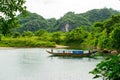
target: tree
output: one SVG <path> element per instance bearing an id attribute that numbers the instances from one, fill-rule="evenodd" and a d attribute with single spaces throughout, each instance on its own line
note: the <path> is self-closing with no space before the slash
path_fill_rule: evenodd
<path id="1" fill-rule="evenodd" d="M 66 35 L 66 38 L 67 42 L 81 42 L 79 43 L 83 42 L 84 38 L 86 38 L 88 34 L 86 28 L 81 26 L 81 27 L 74 29 Z"/>
<path id="2" fill-rule="evenodd" d="M 52 41 L 57 42 L 55 43 L 59 43 L 63 40 L 61 38 L 63 33 L 63 32 L 60 31 L 52 33 Z"/>
<path id="3" fill-rule="evenodd" d="M 103 28 L 103 23 L 101 22 L 96 22 L 92 25 L 94 26 L 91 26 L 91 31 L 93 32 L 97 32 L 98 33 L 102 32 Z"/>
<path id="4" fill-rule="evenodd" d="M 15 27 L 19 27 L 20 25 L 19 23 L 18 25 L 18 20 L 14 18 L 15 19 L 4 20 L 6 19 L 1 19 L 0 22 L 1 20 L 0 25 L 1 23 L 0 28 L 1 32 L 4 36 L 9 33 L 10 33 L 10 29 Z"/>
<path id="5" fill-rule="evenodd" d="M 108 34 L 113 30 L 115 25 L 120 22 L 120 15 L 116 15 L 114 16 L 110 17 L 112 18 L 107 19 L 103 22 L 104 26 L 103 24 L 103 28 L 107 30 L 107 34 Z"/>
<path id="6" fill-rule="evenodd" d="M 25 3 L 25 0 L 1 0 L 0 5 L 0 13 L 4 15 L 0 17 L 2 17 L 8 19 L 12 19 L 16 16 L 16 12 L 21 12 L 25 11 L 25 9 L 26 7 L 22 5 Z"/>
<path id="7" fill-rule="evenodd" d="M 46 41 L 50 40 L 51 36 L 50 35 L 46 30 L 41 29 L 39 30 L 34 33 L 36 37 L 37 35 L 39 41 L 40 40 Z"/>
<path id="8" fill-rule="evenodd" d="M 107 30 L 105 28 L 100 34 L 100 36 L 98 38 L 98 46 L 102 49 L 109 48 L 110 44 L 110 40 L 107 35 Z"/>
<path id="9" fill-rule="evenodd" d="M 2 34 L 5 34 L 3 35 L 8 34 L 6 33 L 10 31 L 8 30 L 15 26 L 16 22 L 16 21 L 15 17 L 17 12 L 21 13 L 22 11 L 24 13 L 26 8 L 23 4 L 25 3 L 25 0 L 1 0 L 0 3 L 0 18 L 1 24 L 0 22 L 2 29 L 1 27 L 2 31 Z"/>
<path id="10" fill-rule="evenodd" d="M 13 38 L 17 38 L 21 36 L 22 35 L 18 32 L 16 32 L 13 34 Z"/>
<path id="11" fill-rule="evenodd" d="M 116 49 L 119 53 L 120 51 L 120 43 L 119 45 L 120 41 L 120 24 L 117 28 L 117 25 L 116 27 L 111 33 L 112 45 L 111 47 L 114 49 Z"/>

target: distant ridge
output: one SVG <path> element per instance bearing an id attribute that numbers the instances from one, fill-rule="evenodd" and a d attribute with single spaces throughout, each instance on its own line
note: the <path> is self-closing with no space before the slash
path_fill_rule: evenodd
<path id="1" fill-rule="evenodd" d="M 26 31 L 30 31 L 34 32 L 40 29 L 42 29 L 46 30 L 50 32 L 59 31 L 66 31 L 65 25 L 68 24 L 69 26 L 68 30 L 70 31 L 71 30 L 77 27 L 81 26 L 85 26 L 87 27 L 91 26 L 94 22 L 98 22 L 103 21 L 108 18 L 109 18 L 113 15 L 116 15 L 120 13 L 119 11 L 114 10 L 110 8 L 111 9 L 105 8 L 101 9 L 95 9 L 88 11 L 84 13 L 78 14 L 73 13 L 75 12 L 69 12 L 64 15 L 64 16 L 59 19 L 58 20 L 54 18 L 48 19 L 46 19 L 39 15 L 35 13 L 28 12 L 28 16 L 27 17 L 23 17 L 23 15 L 21 14 L 17 16 L 18 19 L 21 25 L 21 27 L 19 28 L 14 29 L 20 32 Z"/>

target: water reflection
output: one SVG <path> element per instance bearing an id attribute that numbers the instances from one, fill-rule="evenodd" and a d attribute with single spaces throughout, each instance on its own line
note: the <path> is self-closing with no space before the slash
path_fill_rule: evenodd
<path id="1" fill-rule="evenodd" d="M 40 57 L 39 58 L 40 55 L 39 54 L 31 53 L 27 54 L 29 53 L 23 53 L 22 56 L 21 54 L 19 59 L 21 59 L 18 61 L 21 61 L 21 64 L 32 64 L 39 63 Z"/>
<path id="2" fill-rule="evenodd" d="M 104 58 L 102 57 L 75 57 L 65 56 L 61 56 L 49 55 L 51 56 L 47 56 L 52 59 L 56 58 L 63 59 L 72 59 L 76 60 L 74 59 L 82 60 L 89 61 L 89 62 L 97 60 L 102 60 Z"/>

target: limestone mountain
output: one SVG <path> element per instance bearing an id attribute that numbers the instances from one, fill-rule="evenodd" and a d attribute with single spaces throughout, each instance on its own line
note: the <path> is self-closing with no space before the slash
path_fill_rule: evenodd
<path id="1" fill-rule="evenodd" d="M 112 9 L 104 8 L 102 9 L 95 9 L 88 11 L 84 13 L 77 14 L 73 12 L 69 12 L 64 15 L 64 16 L 59 19 L 52 18 L 50 19 L 46 19 L 43 17 L 35 13 L 28 12 L 28 15 L 26 17 L 21 14 L 17 17 L 21 25 L 21 27 L 15 29 L 20 32 L 26 31 L 30 31 L 34 32 L 40 29 L 42 29 L 46 30 L 50 32 L 57 31 L 69 31 L 73 29 L 78 27 L 83 26 L 89 27 L 90 26 L 95 22 L 99 22 L 103 21 L 108 18 L 112 16 L 112 15 L 116 15 L 120 13 L 120 12 Z"/>

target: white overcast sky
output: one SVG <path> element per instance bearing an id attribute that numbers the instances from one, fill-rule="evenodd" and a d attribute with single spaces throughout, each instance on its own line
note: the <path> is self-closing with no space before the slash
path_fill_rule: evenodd
<path id="1" fill-rule="evenodd" d="M 45 18 L 53 18 L 53 17 L 58 19 L 59 18 L 63 16 L 64 14 L 70 11 L 77 13 L 82 13 L 92 9 L 97 9 L 106 8 L 104 7 L 108 8 L 112 8 L 116 10 L 119 10 L 120 12 L 120 0 L 26 0 L 26 4 L 25 5 L 27 6 L 27 10 L 31 12 L 36 13 L 44 17 Z"/>

